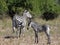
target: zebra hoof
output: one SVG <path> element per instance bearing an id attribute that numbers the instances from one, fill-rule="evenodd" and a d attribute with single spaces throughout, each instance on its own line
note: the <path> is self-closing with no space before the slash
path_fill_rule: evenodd
<path id="1" fill-rule="evenodd" d="M 26 29 L 29 30 L 29 28 Z"/>
<path id="2" fill-rule="evenodd" d="M 38 41 L 35 41 L 36 44 L 38 44 Z"/>
<path id="3" fill-rule="evenodd" d="M 51 44 L 51 42 L 46 43 L 49 44 Z"/>

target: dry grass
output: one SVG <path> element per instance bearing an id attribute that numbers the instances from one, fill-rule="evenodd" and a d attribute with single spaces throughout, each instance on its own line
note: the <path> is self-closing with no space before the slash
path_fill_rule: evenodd
<path id="1" fill-rule="evenodd" d="M 10 18 L 9 19 L 5 18 L 7 19 L 0 20 L 0 45 L 47 45 L 47 38 L 45 34 L 43 33 L 39 33 L 39 43 L 38 44 L 34 43 L 34 31 L 32 29 L 28 30 L 27 30 L 23 33 L 22 33 L 21 37 L 17 39 L 16 37 L 12 37 L 16 35 L 14 34 L 12 34 L 12 22 Z M 60 45 L 60 20 L 59 22 L 60 18 L 58 18 L 54 20 L 50 21 L 46 21 L 38 18 L 33 19 L 40 24 L 49 24 L 51 29 L 51 33 L 50 31 L 51 35 L 51 45 Z M 4 37 L 7 36 L 12 36 L 8 38 L 6 38 Z M 23 36 L 23 34 L 24 34 L 24 35 Z"/>

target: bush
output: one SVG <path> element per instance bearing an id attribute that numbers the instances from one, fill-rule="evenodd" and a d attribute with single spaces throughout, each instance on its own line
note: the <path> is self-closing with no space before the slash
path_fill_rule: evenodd
<path id="1" fill-rule="evenodd" d="M 42 16 L 42 18 L 48 21 L 48 20 L 52 20 L 58 17 L 58 14 L 54 12 L 50 12 L 52 11 L 48 12 L 44 12 Z"/>
<path id="2" fill-rule="evenodd" d="M 6 2 L 3 0 L 1 0 L 0 3 L 0 14 L 6 13 L 8 10 Z"/>

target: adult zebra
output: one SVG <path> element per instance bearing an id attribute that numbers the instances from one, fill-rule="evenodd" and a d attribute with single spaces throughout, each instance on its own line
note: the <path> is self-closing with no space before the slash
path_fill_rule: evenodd
<path id="1" fill-rule="evenodd" d="M 32 16 L 29 11 L 26 10 L 24 11 L 22 16 L 20 16 L 16 14 L 13 16 L 12 24 L 13 30 L 14 33 L 16 28 L 19 30 L 18 27 L 22 27 L 20 26 L 24 27 L 21 29 L 25 30 L 26 29 L 27 21 L 28 18 L 32 18 Z M 20 31 L 20 33 L 21 33 L 21 32 Z"/>

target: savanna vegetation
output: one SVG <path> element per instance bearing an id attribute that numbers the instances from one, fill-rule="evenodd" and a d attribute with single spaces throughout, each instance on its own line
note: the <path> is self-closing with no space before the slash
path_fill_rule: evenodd
<path id="1" fill-rule="evenodd" d="M 33 15 L 34 17 L 38 17 L 42 15 L 43 16 L 45 16 L 42 18 L 46 18 L 45 14 L 46 15 L 50 18 L 51 16 L 52 18 L 57 17 L 58 14 L 59 16 L 60 8 L 60 2 L 59 4 L 60 1 L 58 0 L 0 0 L 0 18 L 7 15 L 12 17 L 15 13 L 22 13 L 24 9 L 26 9 L 30 11 Z M 53 15 L 54 15 L 54 16 L 53 17 Z"/>
<path id="2" fill-rule="evenodd" d="M 51 45 L 60 45 L 60 15 L 59 17 L 60 13 L 60 0 L 0 0 L 0 45 L 47 45 L 47 38 L 45 34 L 44 33 L 40 33 L 38 34 L 39 36 L 39 43 L 38 44 L 34 43 L 34 37 L 35 39 L 34 34 L 33 28 L 32 30 L 30 27 L 30 30 L 26 30 L 25 32 L 22 31 L 22 33 L 21 37 L 17 39 L 18 38 L 15 38 L 16 35 L 14 34 L 16 33 L 12 34 L 12 20 L 11 19 L 15 13 L 18 13 L 19 15 L 22 14 L 25 9 L 29 10 L 33 17 L 34 17 L 33 21 L 34 20 L 40 24 L 48 24 L 49 25 L 51 30 L 50 29 L 51 41 Z M 40 18 L 35 18 L 38 17 Z M 43 20 L 44 19 L 46 20 Z M 52 20 L 53 19 L 55 20 Z M 23 35 L 24 34 L 24 37 Z"/>

